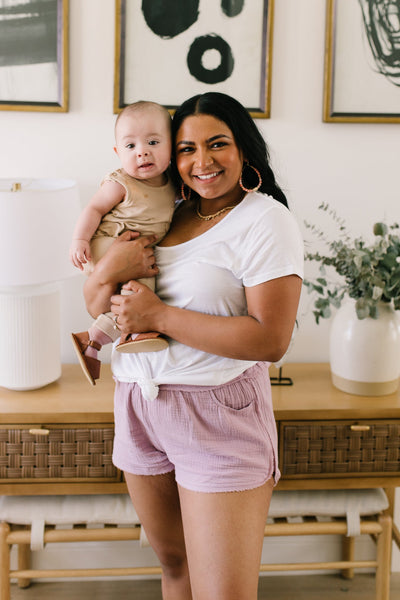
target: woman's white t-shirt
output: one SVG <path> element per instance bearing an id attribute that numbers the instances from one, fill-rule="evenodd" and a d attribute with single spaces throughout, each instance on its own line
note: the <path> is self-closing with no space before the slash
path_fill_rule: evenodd
<path id="1" fill-rule="evenodd" d="M 303 243 L 298 226 L 292 214 L 286 207 L 271 197 L 258 193 L 250 193 L 237 206 L 212 228 L 192 240 L 172 247 L 155 247 L 156 263 L 160 270 L 156 283 L 156 291 L 160 298 L 169 305 L 213 315 L 228 316 L 247 315 L 247 309 L 244 289 L 280 277 L 293 274 L 303 277 Z M 128 354 L 112 352 L 112 368 L 114 376 L 120 382 L 137 382 L 141 387 L 144 397 L 149 400 L 156 398 L 159 384 L 206 385 L 221 385 L 238 376 L 257 362 L 226 358 L 195 349 L 170 339 L 168 348 L 158 352 Z"/>

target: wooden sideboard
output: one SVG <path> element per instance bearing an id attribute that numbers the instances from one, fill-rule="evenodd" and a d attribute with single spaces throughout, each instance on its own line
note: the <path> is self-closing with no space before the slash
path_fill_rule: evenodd
<path id="1" fill-rule="evenodd" d="M 378 397 L 351 396 L 338 390 L 331 384 L 329 366 L 323 363 L 291 363 L 284 365 L 284 375 L 292 378 L 293 386 L 273 386 L 273 400 L 279 435 L 281 480 L 278 489 L 342 489 L 384 487 L 391 503 L 389 511 L 393 517 L 395 488 L 400 485 L 400 393 Z M 0 495 L 84 494 L 125 493 L 126 488 L 122 475 L 112 464 L 111 457 L 113 437 L 113 382 L 109 365 L 102 365 L 102 377 L 95 387 L 91 387 L 77 365 L 64 365 L 62 375 L 58 381 L 38 390 L 19 392 L 0 388 Z M 396 525 L 392 534 L 400 548 L 400 536 Z"/>
<path id="2" fill-rule="evenodd" d="M 113 421 L 113 403 L 114 383 L 109 365 L 102 365 L 102 379 L 93 387 L 88 383 L 79 365 L 69 364 L 63 366 L 61 379 L 40 389 L 21 392 L 0 388 L 0 494 L 8 495 L 84 494 L 123 493 L 127 491 L 121 473 L 112 464 L 111 458 L 114 428 Z"/>

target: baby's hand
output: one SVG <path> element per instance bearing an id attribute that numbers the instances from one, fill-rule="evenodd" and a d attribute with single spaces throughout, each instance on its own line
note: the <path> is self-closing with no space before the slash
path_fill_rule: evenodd
<path id="1" fill-rule="evenodd" d="M 73 265 L 83 271 L 83 265 L 92 259 L 90 249 L 90 245 L 88 241 L 81 239 L 74 239 L 71 244 L 69 253 L 71 262 L 73 263 Z"/>

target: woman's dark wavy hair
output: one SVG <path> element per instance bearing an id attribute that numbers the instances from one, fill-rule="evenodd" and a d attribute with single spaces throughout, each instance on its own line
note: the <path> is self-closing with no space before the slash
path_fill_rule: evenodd
<path id="1" fill-rule="evenodd" d="M 172 135 L 174 140 L 179 129 L 185 119 L 191 115 L 206 114 L 212 116 L 224 122 L 232 132 L 237 145 L 250 165 L 258 169 L 262 178 L 261 192 L 270 195 L 283 204 L 288 207 L 286 196 L 277 183 L 273 172 L 270 166 L 269 152 L 266 143 L 256 125 L 247 110 L 235 99 L 227 94 L 216 92 L 209 92 L 197 95 L 185 101 L 175 112 L 172 122 Z M 173 143 L 171 166 L 173 179 L 178 188 L 181 181 L 176 165 L 175 146 Z M 249 188 L 256 185 L 258 177 L 255 183 L 249 184 Z"/>

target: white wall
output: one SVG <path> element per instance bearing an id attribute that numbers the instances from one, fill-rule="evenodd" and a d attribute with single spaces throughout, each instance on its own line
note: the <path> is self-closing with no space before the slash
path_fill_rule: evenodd
<path id="1" fill-rule="evenodd" d="M 275 0 L 271 119 L 257 121 L 269 144 L 276 173 L 303 228 L 303 219 L 317 220 L 316 208 L 321 201 L 329 202 L 347 221 L 354 234 L 369 234 L 373 223 L 386 218 L 390 221 L 400 220 L 398 189 L 398 161 L 400 154 L 399 124 L 356 124 L 322 123 L 322 112 L 325 10 L 324 0 Z M 113 134 L 114 6 L 114 0 L 70 0 L 70 111 L 64 114 L 11 111 L 0 111 L 0 178 L 43 177 L 69 177 L 77 180 L 83 204 L 87 202 L 106 172 L 118 164 L 113 152 Z M 289 360 L 307 362 L 328 360 L 327 349 L 329 322 L 316 326 L 311 315 L 308 296 L 303 297 L 300 313 L 300 328 Z M 84 307 L 81 292 L 83 277 L 78 275 L 75 280 L 63 289 L 62 330 L 62 358 L 64 362 L 76 362 L 69 340 L 69 332 L 83 330 L 90 322 Z M 103 351 L 103 359 L 108 361 L 107 351 Z M 187 96 L 182 88 L 182 101 Z"/>
<path id="2" fill-rule="evenodd" d="M 327 201 L 345 218 L 355 234 L 369 234 L 373 222 L 385 218 L 392 221 L 400 218 L 397 175 L 400 146 L 399 124 L 358 124 L 322 123 L 322 112 L 325 8 L 324 0 L 275 0 L 271 119 L 257 121 L 269 144 L 276 173 L 302 226 L 304 219 L 317 220 L 316 208 L 321 201 Z M 70 0 L 70 109 L 67 114 L 13 111 L 0 111 L 0 177 L 71 177 L 78 181 L 82 202 L 86 203 L 106 172 L 119 164 L 113 152 L 113 134 L 114 8 L 114 0 Z M 329 321 L 316 326 L 310 311 L 309 298 L 305 295 L 300 312 L 300 329 L 290 357 L 292 361 L 326 361 Z M 78 276 L 72 285 L 77 294 L 65 293 L 68 305 L 63 314 L 63 336 L 62 357 L 64 361 L 75 361 L 68 335 L 68 331 L 90 323 L 79 294 L 83 279 Z"/>

